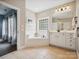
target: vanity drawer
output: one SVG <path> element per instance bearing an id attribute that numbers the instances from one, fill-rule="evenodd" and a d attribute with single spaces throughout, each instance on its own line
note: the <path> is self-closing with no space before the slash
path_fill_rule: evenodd
<path id="1" fill-rule="evenodd" d="M 75 43 L 74 45 L 72 44 L 67 44 L 66 47 L 67 48 L 74 50 L 77 49 L 75 47 Z"/>
<path id="2" fill-rule="evenodd" d="M 68 39 L 73 40 L 76 38 L 74 38 L 74 34 L 70 35 L 65 35 L 65 39 L 66 39 L 70 40 Z"/>
<path id="3" fill-rule="evenodd" d="M 75 40 L 71 39 L 67 39 L 66 42 L 66 48 L 73 49 L 75 49 Z"/>

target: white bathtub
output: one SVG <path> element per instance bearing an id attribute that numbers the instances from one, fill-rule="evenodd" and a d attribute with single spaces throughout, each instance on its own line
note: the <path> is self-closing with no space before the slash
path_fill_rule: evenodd
<path id="1" fill-rule="evenodd" d="M 39 37 L 28 37 L 26 41 L 26 47 L 35 47 L 48 46 L 49 44 L 49 40 L 45 38 Z"/>
<path id="2" fill-rule="evenodd" d="M 28 39 L 41 39 L 43 37 L 36 37 L 32 36 L 34 37 L 28 37 Z"/>

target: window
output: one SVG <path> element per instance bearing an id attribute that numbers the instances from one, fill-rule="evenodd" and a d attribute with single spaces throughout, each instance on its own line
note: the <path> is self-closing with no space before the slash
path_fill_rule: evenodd
<path id="1" fill-rule="evenodd" d="M 2 31 L 2 37 L 5 41 L 7 38 L 7 33 L 8 35 L 7 28 L 7 19 L 3 19 Z"/>
<path id="2" fill-rule="evenodd" d="M 5 31 L 6 33 L 5 29 L 6 31 L 5 26 L 6 22 L 4 18 L 3 23 L 2 32 L 3 30 L 2 34 L 3 36 L 6 34 Z"/>
<path id="3" fill-rule="evenodd" d="M 15 41 L 16 39 L 16 34 L 17 36 L 16 31 L 17 31 L 16 26 L 16 16 L 14 15 L 10 16 L 8 18 L 8 40 L 10 43 L 12 39 L 13 40 Z M 14 43 L 15 43 L 16 42 L 14 42 Z"/>
<path id="4" fill-rule="evenodd" d="M 43 20 L 39 20 L 39 30 L 48 30 L 48 19 L 41 19 Z"/>

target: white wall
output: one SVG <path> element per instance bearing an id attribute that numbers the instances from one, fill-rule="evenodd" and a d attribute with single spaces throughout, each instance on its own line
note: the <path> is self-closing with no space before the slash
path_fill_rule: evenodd
<path id="1" fill-rule="evenodd" d="M 48 39 L 49 41 L 49 33 L 48 32 L 53 30 L 52 27 L 53 26 L 52 22 L 52 18 L 55 12 L 55 9 L 58 8 L 65 6 L 68 6 L 68 4 L 71 8 L 71 10 L 68 15 L 66 12 L 66 14 L 64 13 L 63 15 L 64 19 L 66 15 L 67 18 L 68 16 L 72 17 L 74 17 L 75 13 L 74 10 L 75 12 L 75 1 L 72 2 L 58 6 L 44 11 L 37 13 L 37 23 L 38 21 L 37 26 L 37 31 L 40 36 L 45 35 Z M 44 30 L 39 30 L 39 20 L 40 20 L 44 18 L 48 18 L 48 31 Z M 60 21 L 66 22 L 70 22 L 71 25 L 69 26 L 73 25 L 71 24 L 72 20 L 70 19 L 66 19 Z M 61 15 L 62 15 L 62 14 L 61 13 Z M 70 16 L 70 15 L 71 15 L 72 16 Z M 56 26 L 55 25 L 55 27 L 56 27 Z"/>
<path id="2" fill-rule="evenodd" d="M 75 9 L 75 2 L 70 2 L 72 3 L 68 3 L 63 5 L 58 6 L 54 8 L 49 9 L 38 13 L 35 13 L 29 10 L 26 11 L 27 18 L 29 18 L 33 20 L 34 22 L 33 23 L 33 27 L 30 27 L 34 30 L 32 30 L 33 32 L 32 33 L 34 34 L 36 30 L 35 31 L 36 26 L 35 28 L 36 24 L 35 26 L 35 20 L 37 20 L 37 30 L 38 36 L 42 36 L 43 34 L 47 35 L 46 34 L 48 35 L 45 37 L 50 36 L 48 34 L 48 29 L 47 31 L 45 30 L 39 30 L 39 20 L 40 20 L 44 18 L 48 18 L 49 21 L 48 22 L 49 25 L 48 26 L 49 30 L 53 30 L 51 29 L 52 27 L 52 16 L 54 15 L 55 9 L 60 7 L 69 5 L 71 7 L 71 11 L 69 15 L 68 13 L 68 17 L 70 14 L 72 18 L 73 17 L 75 16 L 75 11 L 74 13 Z M 40 38 L 42 39 L 34 38 L 29 39 L 27 38 L 26 42 L 26 46 L 29 47 L 35 47 L 44 46 L 48 46 L 49 45 L 49 37 L 48 38 L 48 39 L 44 39 Z M 68 19 L 67 20 L 63 20 L 63 21 L 70 22 L 72 21 Z M 27 27 L 25 28 L 27 29 Z M 25 30 L 27 31 L 29 30 Z M 65 18 L 65 15 L 64 16 Z"/>
<path id="3" fill-rule="evenodd" d="M 36 13 L 32 12 L 32 11 L 27 9 L 26 12 L 26 18 L 27 16 L 26 23 L 26 36 L 27 38 L 26 43 L 26 47 L 34 47 L 47 46 L 49 45 L 49 41 L 47 39 L 37 38 L 33 38 L 35 37 L 36 29 L 36 19 L 37 21 Z M 29 26 L 28 25 L 27 21 L 28 17 L 30 19 L 32 19 L 32 23 L 31 24 L 33 25 Z M 27 37 L 28 34 L 32 37 L 30 38 Z"/>
<path id="4" fill-rule="evenodd" d="M 20 9 L 20 19 L 18 21 L 18 25 L 17 23 L 18 29 L 17 27 L 18 30 L 18 34 L 17 32 L 18 36 L 17 43 L 17 48 L 20 49 L 25 48 L 25 9 L 26 11 L 25 6 L 25 0 L 0 0 L 1 1 L 2 1 L 6 3 L 11 5 Z"/>
<path id="5" fill-rule="evenodd" d="M 33 12 L 27 9 L 26 14 L 27 19 L 26 20 L 26 35 L 30 35 L 28 36 L 33 37 L 35 35 L 36 29 L 36 14 Z M 31 19 L 33 21 L 30 23 L 28 23 L 28 19 Z"/>
<path id="6" fill-rule="evenodd" d="M 39 25 L 39 20 L 46 19 L 48 19 L 49 21 L 49 17 L 38 18 L 37 16 L 37 30 L 38 36 L 44 37 L 42 36 L 44 35 L 47 40 L 48 38 L 48 30 L 40 30 Z"/>
<path id="7" fill-rule="evenodd" d="M 78 18 L 78 27 L 79 25 L 79 0 L 76 0 L 76 15 Z"/>
<path id="8" fill-rule="evenodd" d="M 56 16 L 56 19 L 58 17 L 62 17 L 65 18 L 70 17 L 70 18 L 75 16 L 76 12 L 75 14 L 76 9 L 75 11 L 76 7 L 75 6 L 75 1 L 68 3 L 55 7 L 41 12 L 37 13 L 37 16 L 38 20 L 41 18 L 49 17 L 49 22 L 48 20 L 49 26 L 48 24 L 49 30 L 49 31 L 52 30 L 52 25 L 53 27 L 52 23 L 52 20 L 53 16 Z M 62 14 L 59 13 L 59 15 L 57 14 L 55 14 L 55 9 L 58 8 L 64 7 L 65 6 L 70 6 L 71 10 L 70 12 L 66 13 L 66 12 Z M 70 20 L 69 19 L 67 19 L 63 21 L 67 21 L 70 22 Z M 39 26 L 38 28 L 38 33 L 39 31 Z M 59 16 L 57 16 L 57 15 L 58 15 Z M 41 33 L 41 32 L 40 31 L 40 33 Z"/>
<path id="9" fill-rule="evenodd" d="M 43 19 L 44 18 L 48 18 L 49 22 L 48 20 L 48 29 L 51 30 L 53 29 L 51 29 L 52 27 L 52 17 L 56 8 L 56 7 L 54 8 L 43 11 L 39 13 L 36 13 L 37 21 L 37 28 L 38 36 L 42 36 L 43 34 L 47 35 L 46 34 L 48 35 L 46 37 L 50 35 L 48 33 L 48 31 L 44 30 L 39 30 L 39 20 Z M 48 39 L 44 40 L 38 40 L 34 39 L 36 40 L 30 40 L 32 39 L 28 40 L 28 42 L 27 43 L 29 44 L 27 44 L 29 48 L 30 47 L 42 46 L 49 45 L 49 41 L 49 37 L 48 38 Z M 74 10 L 75 12 L 75 2 L 71 2 L 71 3 L 64 4 L 66 7 L 66 5 L 70 5 L 70 7 L 72 7 L 70 14 L 67 14 L 69 15 L 67 16 L 72 15 L 73 18 L 75 14 Z M 70 22 L 72 21 L 68 19 L 64 21 Z M 57 9 L 59 7 L 61 6 L 57 6 Z M 61 7 L 63 6 L 62 4 Z M 64 17 L 65 17 L 65 16 L 64 15 Z"/>
<path id="10" fill-rule="evenodd" d="M 45 19 L 45 18 L 49 20 L 50 20 L 49 17 L 50 14 L 49 13 L 51 12 L 47 11 L 42 11 L 44 12 L 37 13 L 37 29 L 38 35 L 43 36 L 44 35 L 48 40 L 48 30 L 40 30 L 39 27 L 39 20 Z M 49 24 L 49 21 L 48 22 Z M 48 26 L 49 28 L 49 25 Z"/>

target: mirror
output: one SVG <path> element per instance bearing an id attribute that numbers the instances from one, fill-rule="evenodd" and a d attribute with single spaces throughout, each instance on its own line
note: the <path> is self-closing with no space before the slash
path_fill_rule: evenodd
<path id="1" fill-rule="evenodd" d="M 74 18 L 52 18 L 52 25 L 55 25 L 53 26 L 52 26 L 52 30 L 56 30 L 63 31 L 70 31 L 74 30 L 73 27 L 73 23 L 72 23 Z M 57 29 L 54 28 L 55 26 L 56 28 Z"/>

